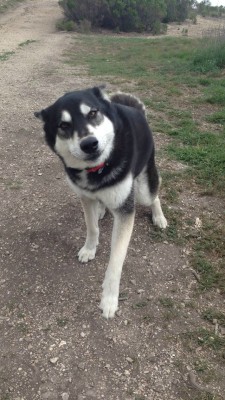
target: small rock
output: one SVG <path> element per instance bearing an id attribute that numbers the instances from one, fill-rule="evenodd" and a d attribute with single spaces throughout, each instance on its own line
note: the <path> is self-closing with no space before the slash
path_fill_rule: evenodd
<path id="1" fill-rule="evenodd" d="M 64 393 L 61 395 L 62 399 L 63 400 L 68 400 L 69 398 L 69 394 L 68 393 Z"/>
<path id="2" fill-rule="evenodd" d="M 80 335 L 83 339 L 86 335 L 84 332 L 81 332 Z"/>
<path id="3" fill-rule="evenodd" d="M 132 285 L 136 285 L 136 280 L 135 279 L 131 279 L 130 282 Z"/>
<path id="4" fill-rule="evenodd" d="M 129 363 L 133 363 L 134 360 L 132 358 L 128 357 L 126 357 L 126 359 Z"/>
<path id="5" fill-rule="evenodd" d="M 55 358 L 51 358 L 50 361 L 53 365 L 57 363 L 58 359 L 58 357 L 53 357 Z"/>
<path id="6" fill-rule="evenodd" d="M 144 291 L 144 289 L 138 289 L 137 292 L 139 294 L 143 293 Z"/>
<path id="7" fill-rule="evenodd" d="M 66 341 L 63 341 L 63 340 L 59 343 L 59 347 L 61 347 L 65 345 L 66 345 Z"/>

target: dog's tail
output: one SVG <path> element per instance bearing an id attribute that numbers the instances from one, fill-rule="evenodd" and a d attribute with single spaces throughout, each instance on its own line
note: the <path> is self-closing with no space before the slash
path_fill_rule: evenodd
<path id="1" fill-rule="evenodd" d="M 142 103 L 140 99 L 137 97 L 133 95 L 121 92 L 116 92 L 116 93 L 111 95 L 110 98 L 111 101 L 115 103 L 117 103 L 131 107 L 133 107 L 137 109 L 141 112 L 146 116 L 146 109 L 144 103 Z"/>

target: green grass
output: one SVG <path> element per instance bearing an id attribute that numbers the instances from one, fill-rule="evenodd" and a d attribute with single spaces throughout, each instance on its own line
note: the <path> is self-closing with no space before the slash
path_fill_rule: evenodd
<path id="1" fill-rule="evenodd" d="M 225 314 L 217 310 L 211 309 L 213 308 L 207 308 L 202 314 L 202 318 L 205 320 L 209 321 L 210 323 L 214 323 L 214 320 L 217 320 L 218 324 L 223 327 L 225 327 Z"/>
<path id="2" fill-rule="evenodd" d="M 7 61 L 10 57 L 12 55 L 16 53 L 13 51 L 6 51 L 1 53 L 0 54 L 0 61 Z"/>
<path id="3" fill-rule="evenodd" d="M 36 42 L 36 40 L 27 40 L 25 41 L 20 43 L 19 46 L 19 47 L 23 47 Z"/>
<path id="4" fill-rule="evenodd" d="M 225 125 L 225 109 L 222 110 L 211 114 L 212 115 L 207 116 L 207 121 L 217 124 Z"/>
<path id="5" fill-rule="evenodd" d="M 196 52 L 193 61 L 193 70 L 198 72 L 205 73 L 217 71 L 223 69 L 225 66 L 225 44 L 224 35 L 219 38 L 214 37 L 210 38 L 203 38 L 201 42 L 199 47 Z"/>

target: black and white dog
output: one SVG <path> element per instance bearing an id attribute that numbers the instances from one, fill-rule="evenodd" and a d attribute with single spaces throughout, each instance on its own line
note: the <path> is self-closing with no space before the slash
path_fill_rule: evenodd
<path id="1" fill-rule="evenodd" d="M 104 215 L 105 207 L 113 214 L 114 222 L 111 243 L 111 254 L 103 285 L 103 292 L 100 307 L 103 311 L 104 317 L 109 318 L 113 317 L 118 307 L 119 285 L 123 265 L 133 228 L 136 202 L 143 205 L 151 207 L 153 223 L 161 228 L 166 228 L 167 222 L 162 211 L 158 194 L 160 179 L 155 165 L 153 137 L 145 116 L 145 108 L 139 99 L 128 94 L 118 93 L 108 97 L 102 87 L 95 87 L 90 89 L 71 92 L 59 98 L 54 104 L 34 115 L 43 120 L 46 142 L 62 161 L 70 184 L 74 191 L 80 196 L 85 218 L 87 230 L 87 237 L 84 245 L 78 253 L 79 261 L 84 262 L 94 259 L 98 242 L 99 235 L 98 220 Z"/>

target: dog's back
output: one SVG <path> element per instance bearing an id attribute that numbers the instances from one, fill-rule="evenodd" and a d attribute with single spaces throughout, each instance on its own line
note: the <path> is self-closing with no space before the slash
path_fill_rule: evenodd
<path id="1" fill-rule="evenodd" d="M 141 101 L 140 99 L 133 95 L 121 92 L 116 92 L 110 96 L 110 100 L 114 103 L 115 103 L 127 106 L 132 107 L 137 109 L 146 116 L 146 110 L 145 106 Z"/>

